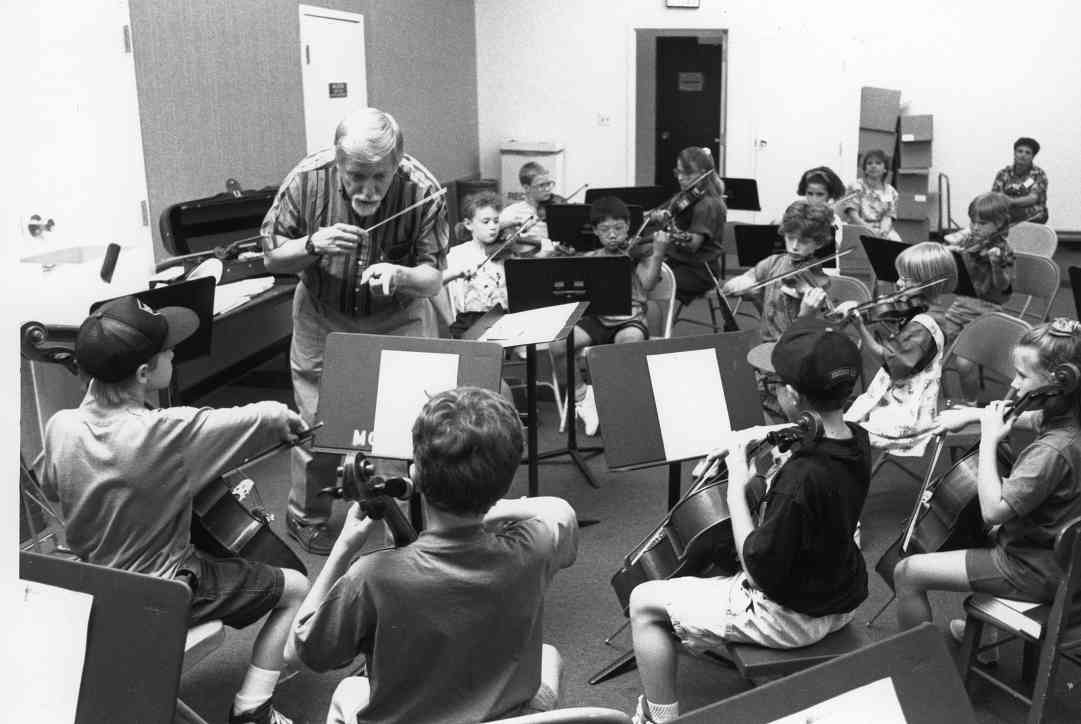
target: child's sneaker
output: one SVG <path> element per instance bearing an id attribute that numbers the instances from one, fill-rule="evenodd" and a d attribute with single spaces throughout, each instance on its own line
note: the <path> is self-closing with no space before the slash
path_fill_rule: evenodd
<path id="1" fill-rule="evenodd" d="M 964 619 L 952 619 L 949 624 L 950 633 L 953 639 L 958 643 L 962 643 L 965 635 L 966 623 Z M 997 663 L 999 659 L 999 647 L 995 646 L 977 654 L 977 662 L 984 665 L 993 665 Z M 995 643 L 998 639 L 998 629 L 992 626 L 988 628 L 985 638 L 988 643 Z"/>
<path id="2" fill-rule="evenodd" d="M 585 394 L 583 398 L 575 403 L 577 416 L 582 420 L 584 426 L 585 434 L 589 436 L 595 436 L 599 428 L 599 418 L 596 406 L 593 388 L 590 384 L 585 387 Z"/>
<path id="3" fill-rule="evenodd" d="M 250 710 L 239 714 L 230 711 L 229 724 L 293 724 L 292 720 L 280 713 L 272 706 L 272 702 L 269 699 L 254 710 Z"/>

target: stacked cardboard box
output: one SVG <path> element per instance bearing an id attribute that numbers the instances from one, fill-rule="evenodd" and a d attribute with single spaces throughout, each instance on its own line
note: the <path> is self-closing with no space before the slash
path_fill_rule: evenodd
<path id="1" fill-rule="evenodd" d="M 914 243 L 927 240 L 933 220 L 937 215 L 937 195 L 929 193 L 929 178 L 932 161 L 933 115 L 913 115 L 899 117 L 900 136 L 898 166 L 894 181 L 899 194 L 897 218 L 893 226 L 903 240 Z"/>
<path id="2" fill-rule="evenodd" d="M 875 149 L 882 150 L 892 157 L 895 153 L 897 140 L 897 124 L 900 111 L 901 91 L 868 87 L 863 87 L 861 91 L 861 104 L 859 130 L 859 155 L 861 159 L 866 152 Z"/>

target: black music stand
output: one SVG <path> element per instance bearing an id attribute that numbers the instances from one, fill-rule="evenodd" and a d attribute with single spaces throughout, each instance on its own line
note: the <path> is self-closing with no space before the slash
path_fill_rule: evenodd
<path id="1" fill-rule="evenodd" d="M 741 267 L 752 268 L 760 261 L 774 254 L 785 251 L 784 237 L 779 234 L 779 226 L 775 224 L 758 225 L 754 224 L 738 224 L 733 227 L 737 250 L 737 260 Z"/>
<path id="2" fill-rule="evenodd" d="M 144 722 L 148 724 L 170 724 L 173 720 L 186 643 L 190 590 L 180 582 L 29 552 L 20 552 L 19 575 L 23 579 L 93 595 L 76 719 L 76 724 L 97 724 L 101 722 Z M 36 655 L 25 651 L 21 655 Z"/>
<path id="3" fill-rule="evenodd" d="M 930 724 L 973 724 L 977 721 L 963 683 L 941 633 L 932 623 L 924 624 L 829 661 L 680 716 L 675 720 L 684 724 L 711 724 L 718 721 L 773 722 L 814 707 L 828 706 L 824 702 L 866 685 L 889 678 L 905 720 Z M 851 714 L 841 699 L 833 712 Z M 819 721 L 818 717 L 810 715 L 798 721 Z M 815 714 L 826 715 L 825 709 Z"/>
<path id="4" fill-rule="evenodd" d="M 1070 266 L 1068 269 L 1070 284 L 1074 299 L 1077 318 L 1081 320 L 1081 267 L 1077 266 Z"/>
<path id="5" fill-rule="evenodd" d="M 761 211 L 756 179 L 722 177 L 725 191 L 724 196 L 726 207 L 731 210 Z"/>
<path id="6" fill-rule="evenodd" d="M 573 364 L 573 329 L 589 305 L 586 300 L 567 307 L 565 319 L 558 331 L 541 335 L 527 335 L 491 340 L 503 348 L 526 346 L 527 403 L 529 418 L 527 432 L 528 456 L 526 461 L 528 466 L 528 489 L 530 498 L 539 494 L 538 463 L 542 456 L 538 449 L 538 431 L 539 417 L 537 409 L 536 379 L 537 375 L 536 358 L 536 348 L 538 344 L 553 344 L 562 339 L 567 339 L 571 352 L 570 359 Z M 572 424 L 568 428 L 568 450 L 555 453 L 545 453 L 544 456 L 568 453 L 592 487 L 598 487 L 584 462 L 577 453 L 581 450 L 572 444 L 575 440 L 575 430 L 573 424 L 573 391 L 567 394 L 566 409 L 570 410 L 569 419 Z M 464 338 L 472 340 L 482 339 L 497 322 L 509 316 L 497 307 L 484 315 L 465 333 Z M 506 268 L 510 268 L 512 260 L 508 260 Z M 511 288 L 508 276 L 508 293 Z"/>
<path id="7" fill-rule="evenodd" d="M 317 418 L 324 424 L 313 436 L 312 451 L 333 454 L 357 452 L 382 458 L 407 461 L 412 459 L 411 441 L 407 441 L 404 448 L 385 450 L 373 445 L 374 430 L 379 402 L 378 395 L 381 380 L 391 371 L 381 369 L 385 353 L 405 353 L 393 355 L 397 364 L 407 363 L 410 359 L 423 360 L 425 355 L 448 355 L 456 358 L 457 368 L 456 386 L 475 386 L 499 392 L 501 387 L 502 349 L 498 344 L 454 340 L 343 333 L 333 333 L 327 336 L 324 369 L 321 379 Z M 418 495 L 410 499 L 412 523 L 417 530 L 423 528 Z M 416 389 L 408 392 L 423 391 L 427 396 L 437 391 L 424 388 L 427 381 L 423 376 L 405 381 L 415 383 Z M 407 437 L 413 423 L 410 419 L 405 430 L 391 431 L 397 436 Z M 396 386 L 399 395 L 407 392 Z"/>
<path id="8" fill-rule="evenodd" d="M 666 203 L 669 199 L 671 194 L 667 192 L 660 186 L 648 186 L 593 188 L 586 189 L 584 200 L 587 205 L 598 199 L 607 196 L 615 196 L 628 205 L 635 205 L 645 209 L 653 209 Z"/>
<path id="9" fill-rule="evenodd" d="M 896 284 L 898 277 L 895 265 L 897 257 L 912 244 L 873 236 L 861 235 L 860 240 L 878 281 Z M 951 250 L 957 267 L 957 284 L 954 294 L 961 296 L 975 297 L 977 296 L 971 277 L 965 264 L 963 256 L 960 252 Z"/>
<path id="10" fill-rule="evenodd" d="M 602 244 L 595 234 L 590 221 L 590 204 L 553 204 L 547 207 L 546 220 L 549 238 L 570 246 L 580 253 L 584 253 L 600 248 Z M 630 214 L 629 225 L 632 230 L 640 227 L 643 217 L 642 207 L 635 205 L 627 205 Z"/>

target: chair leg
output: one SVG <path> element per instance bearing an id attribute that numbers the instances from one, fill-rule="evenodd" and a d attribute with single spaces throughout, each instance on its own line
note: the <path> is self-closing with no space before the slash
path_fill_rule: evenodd
<path id="1" fill-rule="evenodd" d="M 970 678 L 970 672 L 975 663 L 978 647 L 982 634 L 984 622 L 972 616 L 966 617 L 965 632 L 958 661 L 959 670 L 963 683 L 968 686 Z"/>
<path id="2" fill-rule="evenodd" d="M 209 724 L 204 719 L 181 700 L 178 698 L 176 701 L 176 707 L 173 720 L 174 724 Z"/>
<path id="3" fill-rule="evenodd" d="M 1056 647 L 1051 643 L 1045 641 L 1043 646 L 1039 648 L 1038 666 L 1035 676 L 1035 684 L 1032 694 L 1032 702 L 1026 724 L 1042 724 L 1047 704 L 1051 694 L 1052 686 L 1059 662 L 1059 658 Z M 1028 658 L 1028 644 L 1026 643 L 1026 658 Z"/>

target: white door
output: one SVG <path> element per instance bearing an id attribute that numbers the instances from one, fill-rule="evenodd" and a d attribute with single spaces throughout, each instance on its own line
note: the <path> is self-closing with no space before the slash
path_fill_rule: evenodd
<path id="1" fill-rule="evenodd" d="M 363 15 L 300 4 L 300 43 L 307 149 L 309 153 L 328 147 L 332 144 L 334 130 L 342 118 L 353 110 L 367 106 L 366 72 Z"/>
<path id="2" fill-rule="evenodd" d="M 55 246 L 108 244 L 152 248 L 151 232 L 143 213 L 147 192 L 134 64 L 129 33 L 129 8 L 127 0 L 108 0 L 90 3 L 63 0 L 12 3 L 4 8 L 5 22 L 18 29 L 13 45 L 4 48 L 15 56 L 3 65 L 13 85 L 4 123 L 12 123 L 6 160 L 16 180 L 2 207 L 2 243 L 22 255 L 50 242 Z M 55 226 L 48 239 L 29 239 L 24 225 L 31 214 L 54 219 Z"/>

